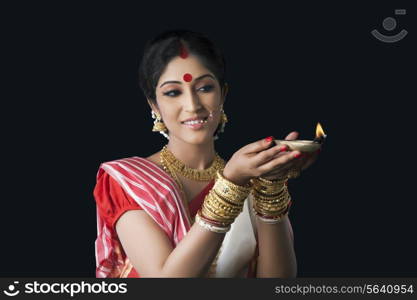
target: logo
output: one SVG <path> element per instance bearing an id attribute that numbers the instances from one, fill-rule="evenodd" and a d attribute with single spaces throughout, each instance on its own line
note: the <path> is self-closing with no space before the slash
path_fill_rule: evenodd
<path id="1" fill-rule="evenodd" d="M 18 290 L 15 291 L 16 287 L 14 286 L 16 285 L 20 282 L 18 281 L 14 281 L 14 284 L 10 284 L 8 287 L 8 290 L 4 290 L 3 292 L 8 296 L 15 296 L 19 294 L 21 292 Z"/>
<path id="2" fill-rule="evenodd" d="M 401 40 L 408 34 L 407 30 L 403 29 L 398 33 L 394 35 L 385 35 L 381 33 L 376 29 L 375 29 L 371 31 L 372 35 L 379 40 L 386 43 L 393 43 L 397 42 Z M 392 31 L 396 28 L 397 24 L 397 23 L 395 19 L 391 17 L 388 17 L 383 20 L 383 27 L 387 32 Z M 395 15 L 406 15 L 406 10 L 404 9 L 396 9 L 395 11 Z"/>
<path id="3" fill-rule="evenodd" d="M 125 294 L 128 292 L 127 287 L 127 283 L 121 283 L 101 281 L 97 282 L 88 282 L 84 281 L 78 282 L 40 282 L 37 280 L 30 282 L 20 283 L 21 287 L 17 290 L 18 281 L 14 281 L 13 284 L 9 284 L 7 288 L 3 292 L 6 296 L 13 297 L 19 294 L 68 294 L 71 298 L 79 294 Z"/>

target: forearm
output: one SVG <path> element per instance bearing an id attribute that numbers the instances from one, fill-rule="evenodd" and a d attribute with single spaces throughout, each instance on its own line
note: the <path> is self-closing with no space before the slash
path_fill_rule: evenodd
<path id="1" fill-rule="evenodd" d="M 261 221 L 257 218 L 256 225 L 257 223 L 259 255 L 257 266 L 257 277 L 291 278 L 295 278 L 297 274 L 297 262 L 290 230 L 290 223 L 287 215 L 285 216 L 280 223 L 274 224 L 267 224 Z"/>
<path id="2" fill-rule="evenodd" d="M 171 253 L 166 260 L 161 271 L 161 277 L 179 277 L 183 278 L 188 277 L 204 277 L 207 273 L 219 249 L 224 238 L 225 234 L 212 232 L 205 229 L 196 223 L 195 223 L 187 234 L 183 239 Z"/>
<path id="3" fill-rule="evenodd" d="M 169 274 L 169 277 L 188 277 L 203 276 L 207 274 L 211 264 L 216 256 L 226 233 L 235 219 L 243 210 L 244 201 L 247 197 L 251 189 L 250 185 L 243 186 L 237 185 L 221 174 L 221 172 L 217 172 L 216 181 L 212 189 L 206 197 L 201 208 L 196 216 L 196 222 L 192 227 L 190 231 L 171 253 L 165 262 L 163 268 L 163 274 Z"/>

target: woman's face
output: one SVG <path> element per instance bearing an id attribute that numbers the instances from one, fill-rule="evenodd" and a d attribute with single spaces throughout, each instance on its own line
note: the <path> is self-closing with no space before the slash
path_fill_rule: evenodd
<path id="1" fill-rule="evenodd" d="M 170 140 L 178 139 L 191 144 L 203 144 L 212 140 L 214 132 L 219 124 L 221 107 L 224 101 L 225 92 L 222 96 L 221 88 L 218 81 L 212 73 L 200 63 L 199 59 L 192 54 L 185 58 L 177 57 L 172 60 L 167 66 L 164 72 L 159 79 L 156 89 L 156 98 L 158 107 L 151 107 L 161 115 L 162 119 L 169 131 Z M 197 118 L 197 124 L 185 123 L 185 120 Z"/>

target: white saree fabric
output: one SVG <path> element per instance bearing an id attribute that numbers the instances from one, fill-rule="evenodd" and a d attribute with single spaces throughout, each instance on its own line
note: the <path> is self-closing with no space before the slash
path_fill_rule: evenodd
<path id="1" fill-rule="evenodd" d="M 225 237 L 221 246 L 219 255 L 217 259 L 217 264 L 214 273 L 211 277 L 245 277 L 248 271 L 249 263 L 255 254 L 256 244 L 256 225 L 251 207 L 252 207 L 252 197 L 249 195 L 245 201 L 245 204 L 242 212 L 235 220 L 231 227 L 230 231 L 226 233 Z"/>

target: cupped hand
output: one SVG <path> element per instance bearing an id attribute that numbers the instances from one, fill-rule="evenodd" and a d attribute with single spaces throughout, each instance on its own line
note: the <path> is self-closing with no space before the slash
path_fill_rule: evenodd
<path id="1" fill-rule="evenodd" d="M 276 158 L 294 155 L 297 157 L 294 159 L 288 159 L 287 161 L 277 165 L 274 169 L 269 172 L 262 175 L 262 179 L 263 178 L 270 180 L 274 180 L 285 177 L 287 176 L 290 170 L 297 170 L 301 172 L 306 169 L 310 166 L 317 160 L 320 149 L 318 151 L 314 152 L 287 151 L 280 152 L 275 156 Z M 287 135 L 286 140 L 294 140 L 298 138 L 298 132 L 294 131 Z"/>
<path id="2" fill-rule="evenodd" d="M 268 176 L 268 178 L 273 179 L 281 177 L 286 175 L 290 169 L 299 164 L 301 152 L 299 151 L 287 151 L 288 149 L 281 145 L 270 146 L 274 144 L 272 136 L 269 141 L 265 139 L 246 145 L 233 154 L 231 158 L 227 163 L 223 171 L 223 175 L 229 180 L 237 184 L 242 185 L 246 184 L 252 178 L 261 176 L 263 177 Z M 293 132 L 288 135 L 286 139 L 296 139 L 299 133 Z"/>

